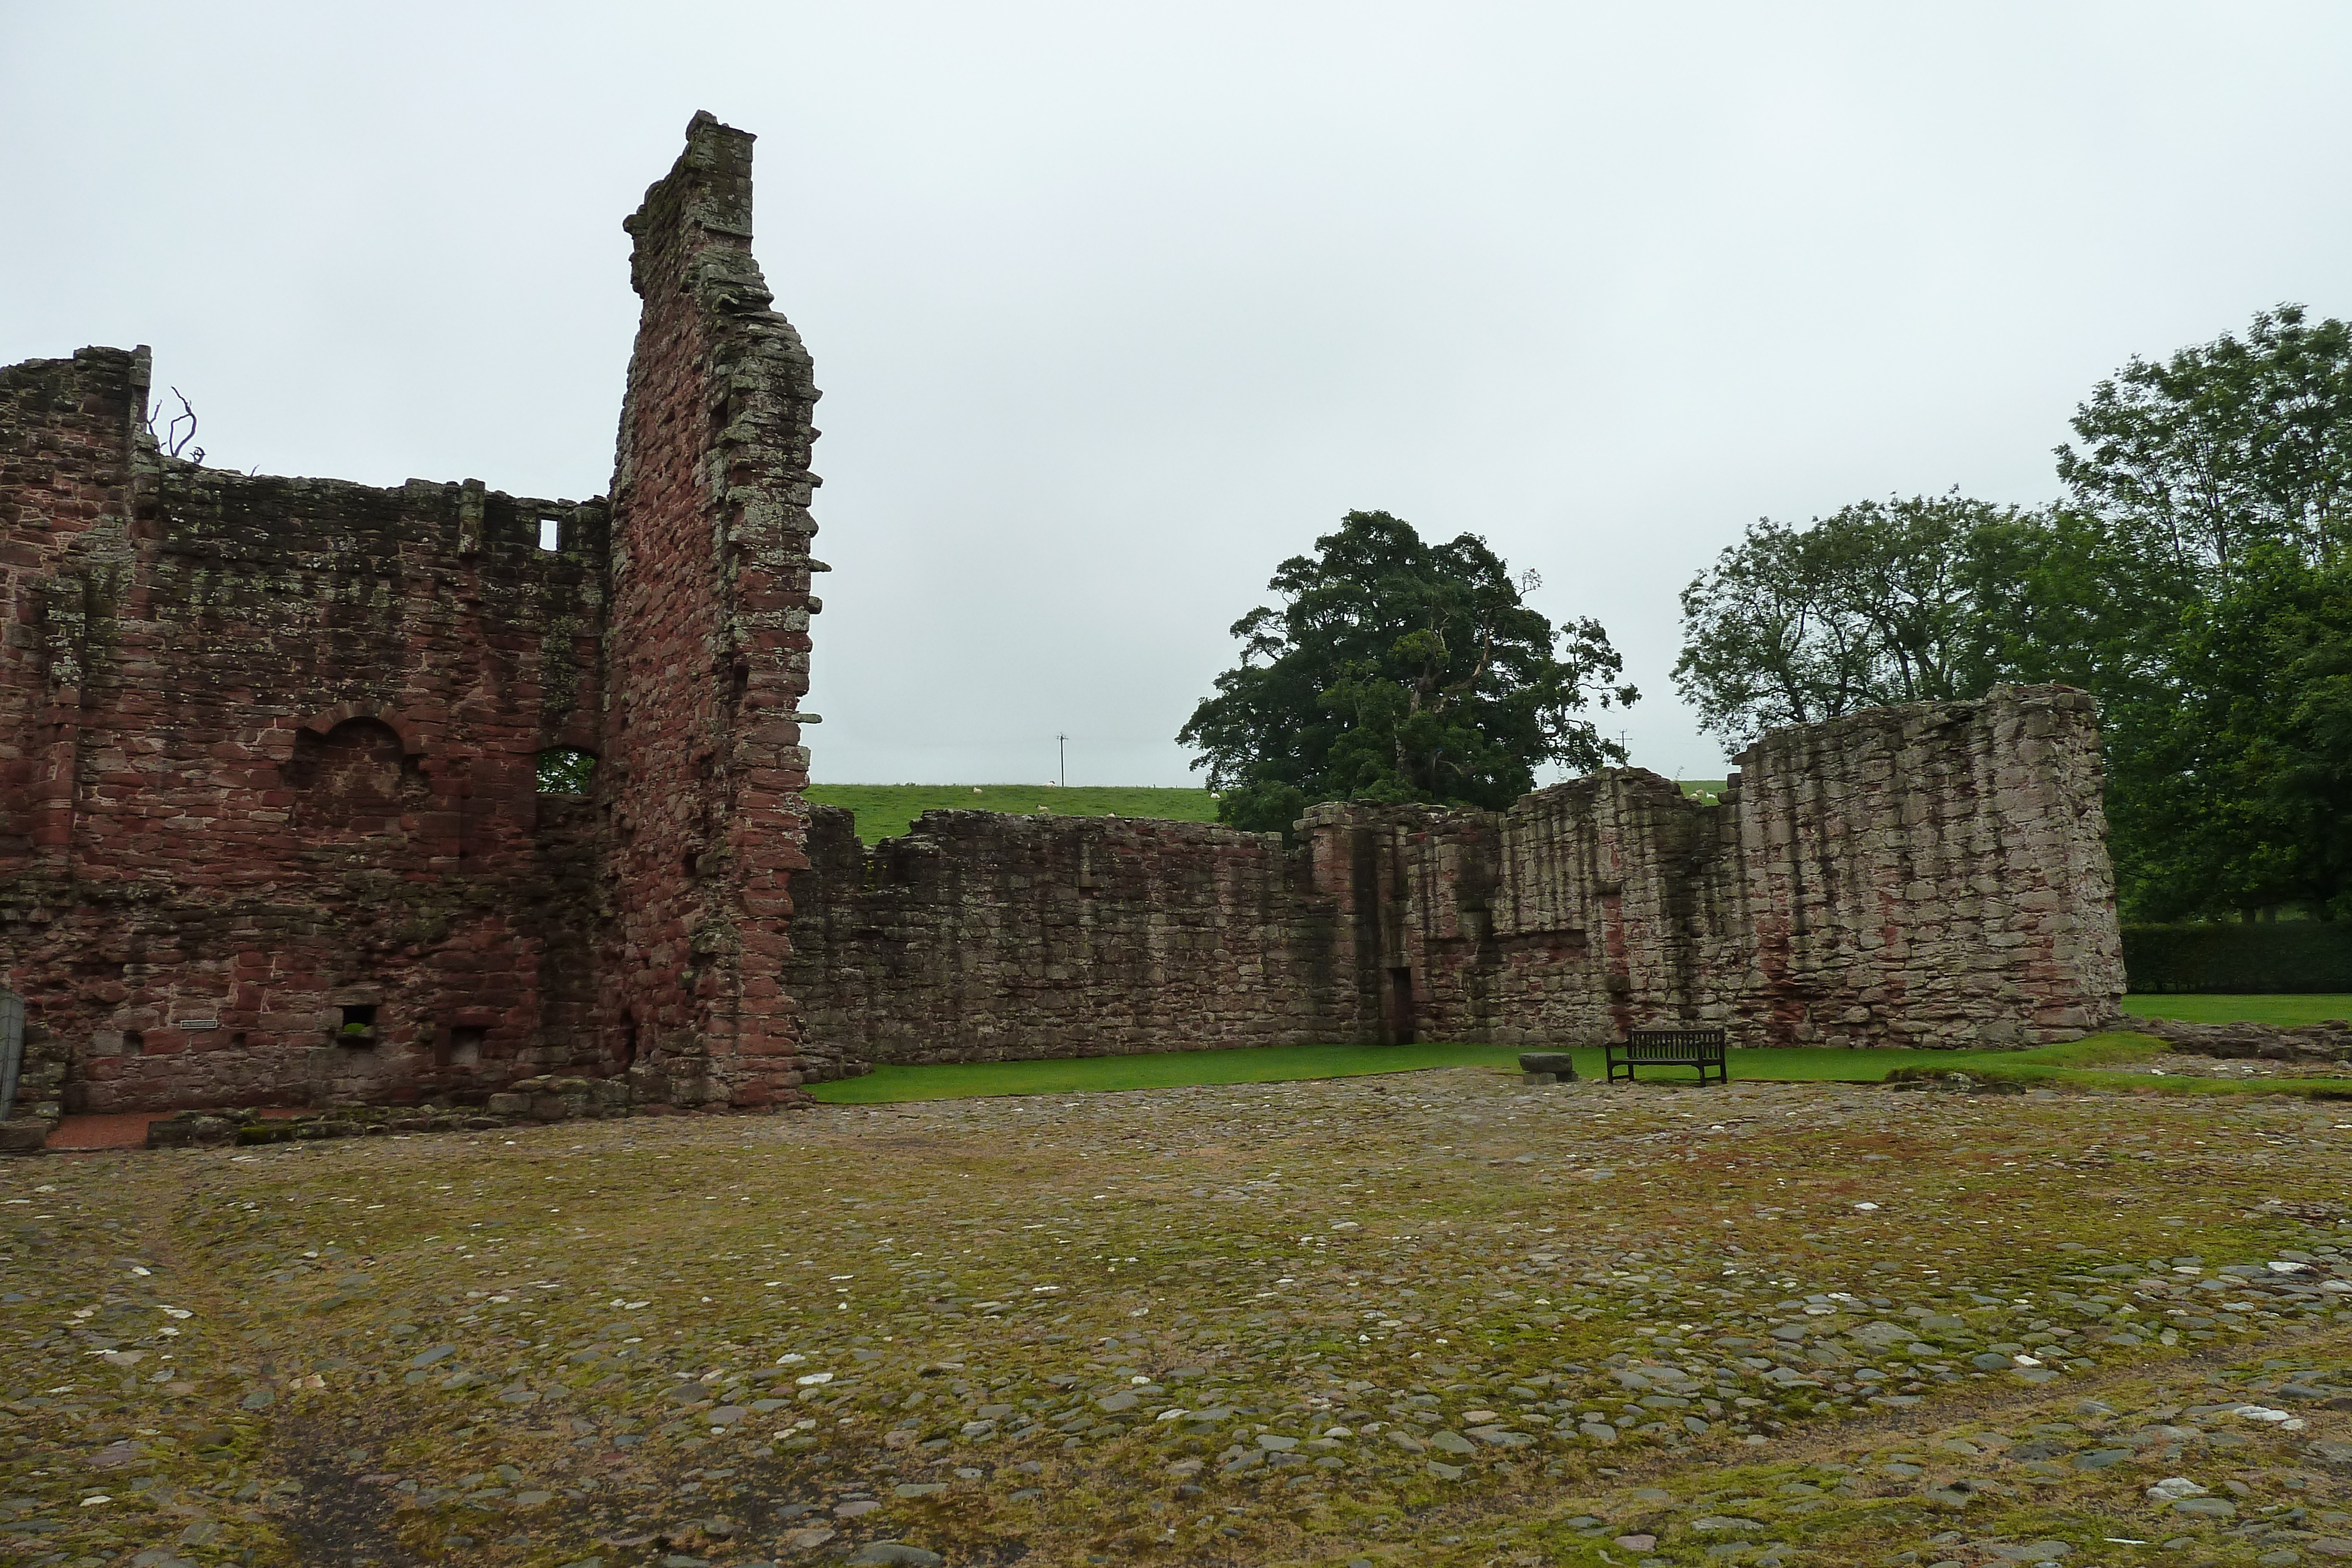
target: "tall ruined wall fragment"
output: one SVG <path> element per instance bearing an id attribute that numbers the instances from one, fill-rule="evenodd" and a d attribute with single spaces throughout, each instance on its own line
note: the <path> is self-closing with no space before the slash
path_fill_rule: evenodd
<path id="1" fill-rule="evenodd" d="M 2125 983 L 2102 799 L 2104 781 L 2094 698 L 2062 687 L 1998 687 L 1981 702 L 1911 705 L 1769 732 L 1738 758 L 1741 770 L 1726 796 L 1724 844 L 1736 852 L 1708 891 L 1740 939 L 1739 989 L 1724 998 L 1761 1043 L 2017 1044 L 2073 1038 L 2116 1017 Z"/>
<path id="2" fill-rule="evenodd" d="M 811 362 L 792 326 L 775 311 L 751 253 L 751 137 L 700 114 L 690 126 L 686 152 L 626 225 L 635 241 L 631 278 L 644 304 L 623 414 L 612 499 L 614 541 L 607 639 L 610 692 L 604 755 L 611 839 L 606 895 L 617 919 L 600 988 L 601 1010 L 637 1082 L 651 1096 L 678 1103 L 764 1104 L 801 1082 L 793 1009 L 778 973 L 789 946 L 790 877 L 804 866 L 806 765 L 796 707 L 808 685 L 810 572 L 824 569 L 810 559 L 814 382 Z"/>
<path id="3" fill-rule="evenodd" d="M 884 1062 L 1008 1060 L 1303 1043 L 1336 1038 L 1329 903 L 1312 894 L 1304 863 L 1276 836 L 1176 821 L 926 811 L 908 834 L 867 850 L 856 841 L 848 811 L 818 808 L 809 838 L 813 868 L 799 880 L 785 986 L 800 1000 L 809 1038 L 823 1051 Z"/>

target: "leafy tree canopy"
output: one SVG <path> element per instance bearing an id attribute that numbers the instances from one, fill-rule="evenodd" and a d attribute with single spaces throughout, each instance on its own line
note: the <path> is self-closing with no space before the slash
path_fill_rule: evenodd
<path id="1" fill-rule="evenodd" d="M 2105 705 L 2114 853 L 2132 913 L 2157 920 L 2295 905 L 2326 918 L 2352 908 L 2352 569 L 2312 566 L 2291 549 L 2273 544 L 2250 548 L 2236 562 L 2226 588 L 2182 606 L 2161 682 L 2123 691 Z"/>
<path id="2" fill-rule="evenodd" d="M 2324 918 L 2352 910 L 2352 326 L 2287 306 L 2257 316 L 2242 339 L 2228 335 L 2157 362 L 2135 360 L 2081 404 L 2057 461 L 2067 499 L 2031 512 L 1950 497 L 1853 506 L 1802 529 L 1761 521 L 1684 593 L 1685 648 L 1675 678 L 1710 728 L 1729 738 L 1883 703 L 1977 695 L 1995 681 L 2064 682 L 2102 698 L 2112 846 L 2127 915 L 2165 920 L 2299 905 Z"/>
<path id="3" fill-rule="evenodd" d="M 2352 627 L 2352 327 L 2287 304 L 2255 317 L 2247 333 L 2183 349 L 2161 363 L 2136 359 L 2095 390 L 2072 421 L 2076 441 L 2056 450 L 2069 502 L 2030 544 L 2036 569 L 2022 575 L 2004 624 L 2002 663 L 2022 679 L 2067 678 L 2101 695 L 2107 738 L 2113 844 L 2128 912 L 2144 918 L 2177 918 L 2298 905 L 2323 918 L 2352 909 L 2345 810 L 2352 801 L 2352 720 L 2345 652 Z"/>
<path id="4" fill-rule="evenodd" d="M 1745 741 L 1769 727 L 1820 721 L 1866 707 L 1978 694 L 1985 679 L 1969 543 L 1979 529 L 2014 521 L 2017 512 L 1953 495 L 1857 503 L 1802 528 L 1760 518 L 1681 595 L 1686 641 L 1674 676 L 1707 730 Z"/>
<path id="5" fill-rule="evenodd" d="M 537 790 L 541 793 L 584 794 L 590 791 L 596 760 L 590 753 L 572 748 L 554 747 L 541 751 L 536 758 Z"/>
<path id="6" fill-rule="evenodd" d="M 1220 675 L 1177 738 L 1198 750 L 1225 822 L 1259 831 L 1285 831 L 1307 806 L 1322 801 L 1423 802 L 1501 809 L 1534 787 L 1535 768 L 1549 761 L 1585 770 L 1624 757 L 1580 715 L 1591 701 L 1604 708 L 1638 700 L 1603 628 L 1589 617 L 1558 628 L 1522 600 L 1534 574 L 1515 584 L 1506 563 L 1478 538 L 1465 534 L 1442 545 L 1425 542 L 1409 524 L 1383 512 L 1350 512 L 1313 554 L 1283 561 L 1268 586 L 1285 602 L 1251 611 L 1230 629 L 1244 646 L 1238 665 Z"/>
<path id="7" fill-rule="evenodd" d="M 2243 341 L 2231 335 L 2181 350 L 2162 364 L 2135 359 L 2112 380 L 2100 383 L 2071 422 L 2078 441 L 2057 448 L 2058 470 L 2078 509 L 2100 518 L 2116 540 L 2182 596 L 2220 589 L 2264 545 L 2315 562 L 2343 548 L 2352 528 L 2352 326 L 2331 319 L 2312 324 L 2304 308 L 2290 304 L 2256 316 Z"/>

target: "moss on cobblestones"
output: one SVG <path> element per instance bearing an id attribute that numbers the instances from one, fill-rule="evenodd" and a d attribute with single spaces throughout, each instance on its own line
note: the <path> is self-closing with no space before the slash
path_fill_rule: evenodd
<path id="1" fill-rule="evenodd" d="M 0 1550 L 61 1564 L 160 1545 L 187 1563 L 742 1563 L 824 1559 L 869 1541 L 899 1540 L 961 1563 L 1759 1563 L 2037 1561 L 2124 1563 L 2181 1538 L 2195 1562 L 2321 1563 L 2352 1538 L 2352 1223 L 2336 1108 L 2288 1099 L 1946 1095 L 1832 1084 L 1529 1089 L 1468 1070 L 1384 1078 L 952 1102 L 25 1163 L 9 1192 Z M 2146 1495 L 2171 1476 L 2203 1490 L 2180 1501 Z"/>

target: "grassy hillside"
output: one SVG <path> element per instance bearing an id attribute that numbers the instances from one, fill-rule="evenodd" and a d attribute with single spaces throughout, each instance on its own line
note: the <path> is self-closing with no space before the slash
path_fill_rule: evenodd
<path id="1" fill-rule="evenodd" d="M 906 833 L 916 816 L 928 810 L 985 810 L 1024 815 L 1045 814 L 1128 817 L 1210 822 L 1216 821 L 1216 802 L 1206 789 L 1139 787 L 1058 788 L 1044 785 L 922 785 L 825 784 L 810 786 L 804 793 L 813 803 L 848 808 L 856 813 L 857 836 L 866 843 Z"/>
<path id="2" fill-rule="evenodd" d="M 1102 815 L 1209 822 L 1216 821 L 1216 801 L 1205 789 L 1117 787 L 1057 788 L 1045 785 L 860 784 L 810 785 L 805 794 L 813 803 L 849 808 L 856 813 L 857 836 L 866 843 L 904 834 L 917 816 L 925 810 L 976 810 L 1021 814 Z M 1683 781 L 1685 793 L 1712 800 L 1724 786 L 1722 781 Z"/>

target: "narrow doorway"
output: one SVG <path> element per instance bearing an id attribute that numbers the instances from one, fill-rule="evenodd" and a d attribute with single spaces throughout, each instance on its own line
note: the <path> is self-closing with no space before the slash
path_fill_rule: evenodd
<path id="1" fill-rule="evenodd" d="M 1390 987 L 1390 1044 L 1409 1044 L 1414 1042 L 1414 1017 L 1412 973 L 1409 967 L 1396 967 L 1389 970 Z"/>

